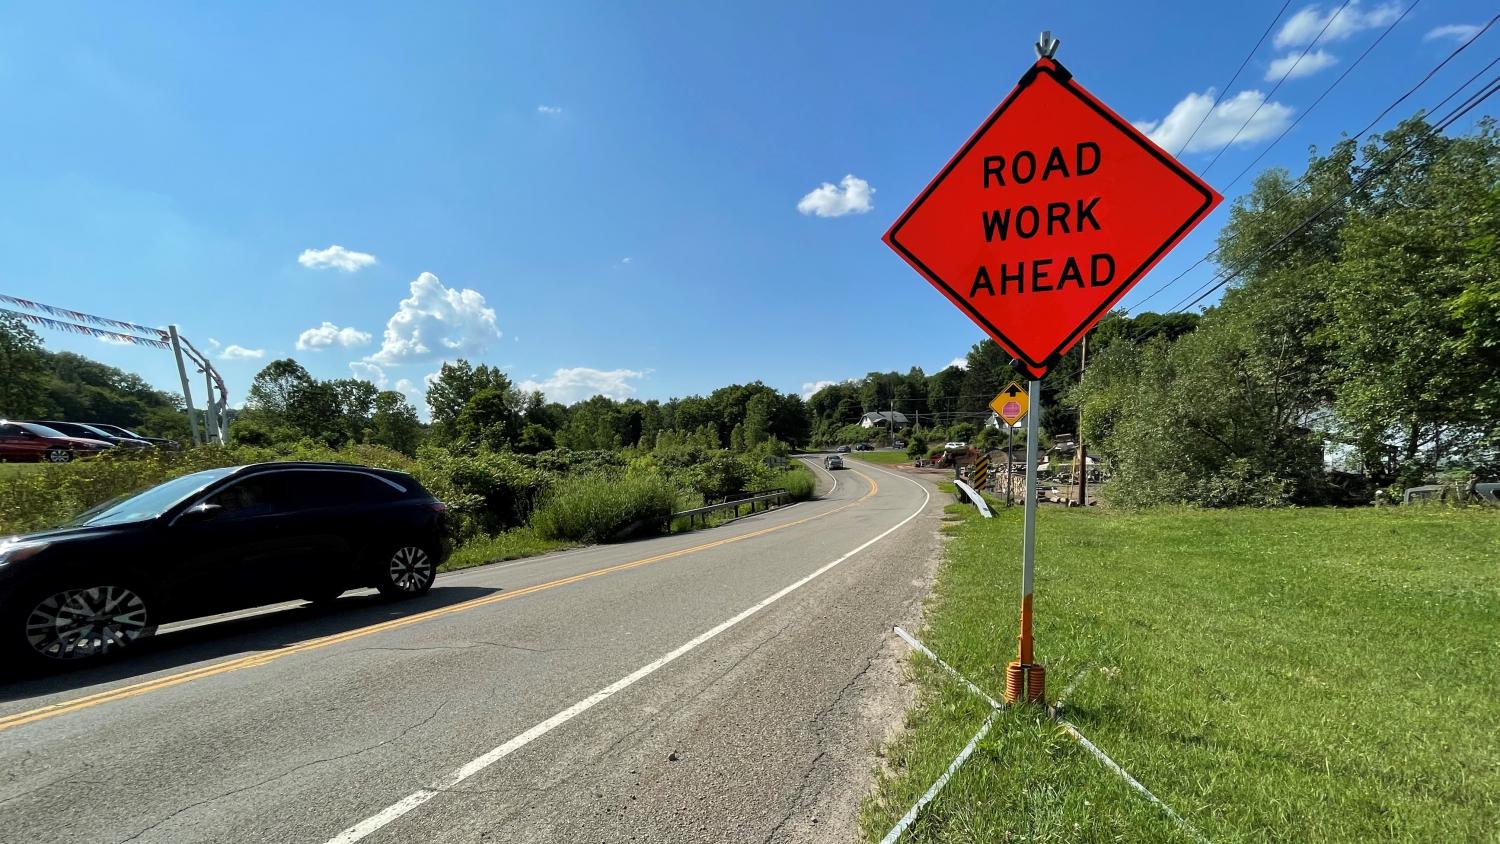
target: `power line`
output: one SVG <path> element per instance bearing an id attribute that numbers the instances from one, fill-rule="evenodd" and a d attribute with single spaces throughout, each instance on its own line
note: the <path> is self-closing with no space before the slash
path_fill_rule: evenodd
<path id="1" fill-rule="evenodd" d="M 1323 99 L 1349 75 L 1422 0 L 1415 0 L 1372 42 L 1365 49 L 1309 106 L 1268 145 L 1232 180 L 1222 190 L 1226 192 L 1252 169 L 1272 149 L 1321 103 Z"/>
<path id="2" fill-rule="evenodd" d="M 1415 152 L 1421 142 L 1440 134 L 1491 96 L 1500 91 L 1500 76 L 1496 76 L 1432 125 L 1423 135 L 1391 159 L 1366 171 L 1348 188 L 1312 214 L 1285 232 L 1275 241 L 1252 256 L 1251 260 L 1262 258 L 1361 188 L 1371 179 L 1399 163 Z M 1226 274 L 1210 287 L 1184 303 L 1174 307 L 1170 312 L 1182 311 L 1195 305 L 1242 274 L 1246 267 L 1242 267 Z M 1149 329 L 1131 340 L 1138 343 L 1164 329 L 1164 325 Z M 1470 84 L 1472 77 L 1442 101 L 1437 108 L 1450 100 Z M 1066 379 L 1077 375 L 1080 370 L 1074 369 L 1062 377 Z"/>
<path id="3" fill-rule="evenodd" d="M 1343 12 L 1352 0 L 1344 0 L 1343 4 L 1330 16 L 1316 37 L 1307 45 L 1299 56 L 1276 83 L 1268 94 L 1264 96 L 1251 114 L 1225 145 L 1216 154 L 1200 175 L 1206 175 L 1231 145 L 1237 140 L 1279 88 L 1312 49 L 1321 39 L 1323 35 L 1332 24 Z"/>
<path id="4" fill-rule="evenodd" d="M 1419 80 L 1388 105 L 1362 128 L 1350 136 L 1350 140 L 1357 140 L 1368 132 L 1395 108 L 1426 84 L 1439 71 L 1493 26 L 1500 18 L 1497 14 L 1485 26 L 1453 50 Z M 1135 305 L 1136 311 L 1218 253 L 1220 249 L 1215 247 L 1164 284 L 1158 287 Z M 1498 57 L 1468 79 L 1443 100 L 1430 108 L 1429 112 L 1437 110 L 1500 61 Z M 1305 174 L 1288 186 L 1287 192 L 1269 205 L 1265 210 L 1274 210 L 1293 196 L 1298 187 L 1306 185 L 1310 174 Z"/>
<path id="5" fill-rule="evenodd" d="M 1220 90 L 1210 107 L 1203 115 L 1186 140 L 1173 155 L 1176 157 L 1182 154 L 1212 113 L 1232 87 L 1240 74 L 1262 45 L 1266 37 L 1276 25 L 1290 4 L 1291 0 L 1285 0 L 1284 4 L 1262 34 L 1256 43 L 1246 55 L 1230 80 Z"/>

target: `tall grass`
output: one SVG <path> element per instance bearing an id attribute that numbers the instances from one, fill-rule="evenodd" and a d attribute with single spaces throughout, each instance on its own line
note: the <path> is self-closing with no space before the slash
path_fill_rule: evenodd
<path id="1" fill-rule="evenodd" d="M 804 466 L 798 464 L 776 476 L 773 486 L 785 489 L 795 501 L 802 501 L 809 500 L 813 497 L 815 488 L 815 479 L 811 472 Z"/>
<path id="2" fill-rule="evenodd" d="M 582 542 L 607 542 L 635 532 L 658 532 L 674 510 L 678 499 L 677 490 L 666 480 L 657 476 L 629 475 L 619 478 L 591 474 L 562 479 L 533 514 L 532 525 L 538 535 L 546 539 L 568 540 Z"/>

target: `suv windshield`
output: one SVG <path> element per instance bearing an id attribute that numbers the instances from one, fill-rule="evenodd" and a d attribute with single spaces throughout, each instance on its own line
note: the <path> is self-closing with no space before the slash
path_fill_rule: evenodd
<path id="1" fill-rule="evenodd" d="M 227 467 L 198 472 L 173 479 L 130 496 L 114 500 L 81 514 L 71 524 L 78 526 L 91 526 L 119 524 L 152 518 L 159 515 L 177 503 L 195 494 L 210 484 L 236 471 L 240 467 Z"/>

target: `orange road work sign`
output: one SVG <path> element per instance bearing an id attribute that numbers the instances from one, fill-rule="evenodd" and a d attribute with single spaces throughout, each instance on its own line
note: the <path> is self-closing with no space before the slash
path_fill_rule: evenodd
<path id="1" fill-rule="evenodd" d="M 1037 379 L 1222 201 L 1222 196 L 1087 91 L 1055 59 L 1041 58 L 1026 73 L 1019 83 L 889 229 L 883 240 Z"/>

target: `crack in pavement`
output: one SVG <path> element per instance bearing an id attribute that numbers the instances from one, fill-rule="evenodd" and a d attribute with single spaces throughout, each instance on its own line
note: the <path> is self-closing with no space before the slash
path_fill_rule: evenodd
<path id="1" fill-rule="evenodd" d="M 413 731 L 431 722 L 447 705 L 446 701 L 437 706 L 428 716 L 406 727 L 394 736 L 356 750 L 299 764 L 280 773 L 249 785 L 227 791 L 213 797 L 198 801 L 178 809 L 165 817 L 121 840 L 116 844 L 125 844 L 169 822 L 178 816 L 195 808 L 215 802 L 231 796 L 255 789 L 285 777 L 302 769 L 359 755 L 400 740 Z"/>
<path id="2" fill-rule="evenodd" d="M 876 647 L 866 658 L 865 665 L 851 677 L 834 696 L 831 702 L 818 713 L 813 720 L 816 736 L 816 744 L 820 749 L 819 753 L 810 761 L 803 773 L 801 784 L 787 812 L 763 840 L 764 844 L 769 844 L 805 803 L 811 779 L 818 766 L 830 753 L 826 746 L 825 719 L 840 704 L 851 689 L 870 672 L 884 647 L 884 640 L 880 640 Z"/>

